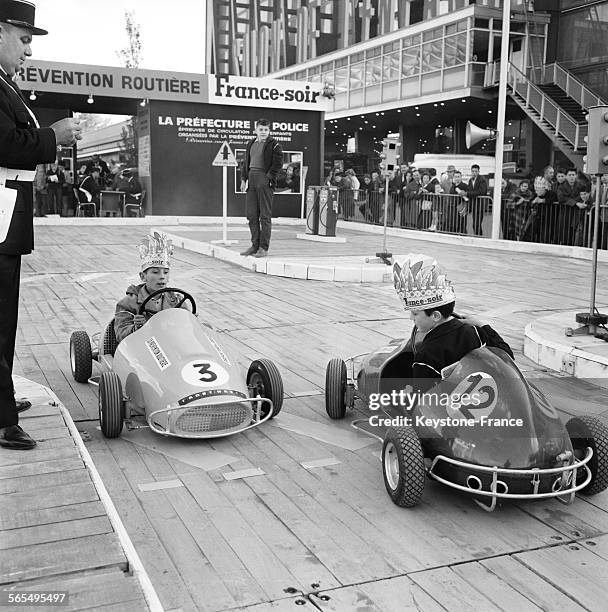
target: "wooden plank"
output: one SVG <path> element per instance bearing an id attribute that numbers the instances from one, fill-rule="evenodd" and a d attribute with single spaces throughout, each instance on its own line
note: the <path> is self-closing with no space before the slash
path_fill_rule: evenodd
<path id="1" fill-rule="evenodd" d="M 44 509 L 18 508 L 11 514 L 4 512 L 0 513 L 0 529 L 6 530 L 39 525 L 50 525 L 54 523 L 98 516 L 106 516 L 106 511 L 101 501 L 95 501 L 93 502 L 80 502 L 73 504 L 68 504 Z"/>
<path id="2" fill-rule="evenodd" d="M 516 610 L 519 612 L 541 612 L 543 608 L 538 606 L 517 590 L 506 580 L 492 572 L 481 564 L 476 562 L 459 565 L 452 567 L 452 571 L 461 579 L 465 581 L 472 587 L 483 595 L 495 605 L 501 609 L 506 610 Z"/>
<path id="3" fill-rule="evenodd" d="M 426 612 L 441 612 L 446 609 L 409 578 L 404 576 L 321 592 L 317 595 L 313 594 L 309 596 L 312 603 L 324 612 L 343 612 L 349 610 L 363 610 L 367 612 L 418 612 L 422 610 Z"/>
<path id="4" fill-rule="evenodd" d="M 95 535 L 62 541 L 27 546 L 19 548 L 0 551 L 0 584 L 14 583 L 41 577 L 47 577 L 102 567 L 114 567 L 126 571 L 128 565 L 122 549 L 114 533 L 110 534 Z"/>
<path id="5" fill-rule="evenodd" d="M 63 612 L 70 612 L 102 606 L 122 605 L 124 610 L 132 610 L 131 604 L 138 605 L 143 599 L 140 585 L 136 578 L 116 569 L 110 570 L 98 570 L 81 573 L 71 577 L 54 577 L 51 581 L 45 578 L 12 587 L 5 587 L 5 590 L 16 589 L 20 591 L 55 592 L 65 592 L 69 594 L 67 604 L 53 607 L 39 605 L 35 606 L 19 606 L 19 610 L 40 611 L 50 611 L 59 609 Z"/>
<path id="6" fill-rule="evenodd" d="M 605 611 L 605 602 L 606 592 L 605 583 L 608 572 L 608 561 L 581 546 L 573 544 L 544 549 L 525 552 L 515 555 L 516 559 L 556 587 L 567 592 L 568 596 L 575 600 L 581 606 L 592 611 Z"/>
<path id="7" fill-rule="evenodd" d="M 596 537 L 595 538 L 578 542 L 586 548 L 604 559 L 608 560 L 608 534 L 604 534 L 604 535 Z"/>
<path id="8" fill-rule="evenodd" d="M 60 522 L 51 524 L 39 525 L 3 531 L 0 540 L 0 550 L 20 547 L 70 539 L 114 532 L 107 516 Z"/>
<path id="9" fill-rule="evenodd" d="M 498 612 L 507 609 L 496 605 L 489 599 L 447 567 L 411 573 L 408 577 L 426 591 L 431 597 L 448 610 L 482 610 L 486 612 Z"/>
<path id="10" fill-rule="evenodd" d="M 16 512 L 23 508 L 35 508 L 39 510 L 49 508 L 67 505 L 71 504 L 95 501 L 99 499 L 97 492 L 92 481 L 82 483 L 65 485 L 54 487 L 46 488 L 34 491 L 26 491 L 4 495 L 2 503 L 3 513 L 11 513 Z"/>
<path id="11" fill-rule="evenodd" d="M 292 598 L 272 601 L 244 607 L 240 607 L 234 610 L 234 612 L 284 612 L 289 611 L 318 612 L 318 608 L 306 598 L 301 596 L 293 597 Z"/>
<path id="12" fill-rule="evenodd" d="M 590 538 L 608 532 L 608 512 L 588 503 L 585 497 L 577 497 L 572 505 L 562 505 L 556 500 L 542 500 L 517 505 L 528 514 L 557 530 L 567 538 L 577 539 L 582 538 Z"/>
<path id="13" fill-rule="evenodd" d="M 0 494 L 6 494 L 22 492 L 34 489 L 37 493 L 46 488 L 72 484 L 80 484 L 92 481 L 88 471 L 82 463 L 80 468 L 70 470 L 62 471 L 10 478 L 0 479 Z"/>
<path id="14" fill-rule="evenodd" d="M 492 572 L 502 581 L 508 584 L 517 591 L 544 610 L 566 610 L 570 612 L 583 612 L 584 609 L 568 596 L 569 582 L 555 586 L 544 580 L 542 576 L 531 570 L 511 556 L 502 556 L 480 561 L 480 564 Z"/>
<path id="15" fill-rule="evenodd" d="M 47 474 L 78 469 L 84 466 L 81 458 L 75 456 L 70 458 L 28 463 L 23 465 L 17 464 L 0 467 L 0 480 L 8 478 L 9 479 L 19 476 L 27 477 L 28 476 Z"/>
<path id="16" fill-rule="evenodd" d="M 27 418 L 22 422 L 23 428 L 30 432 L 38 432 L 40 431 L 45 432 L 50 429 L 59 428 L 65 428 L 66 426 L 65 422 L 61 414 L 58 413 L 52 415 L 38 416 L 34 418 Z M 54 411 L 58 412 L 58 408 L 54 407 Z M 27 412 L 23 414 L 27 414 Z"/>
<path id="17" fill-rule="evenodd" d="M 15 465 L 25 465 L 29 463 L 36 463 L 44 461 L 79 457 L 78 449 L 72 444 L 58 448 L 51 446 L 50 441 L 40 443 L 37 447 L 32 450 L 28 450 L 27 453 L 6 452 L 0 453 L 0 467 Z"/>

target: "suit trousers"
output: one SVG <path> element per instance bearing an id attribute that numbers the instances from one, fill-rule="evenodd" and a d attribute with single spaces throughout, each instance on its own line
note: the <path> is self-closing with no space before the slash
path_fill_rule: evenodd
<path id="1" fill-rule="evenodd" d="M 264 171 L 254 169 L 250 169 L 248 177 L 248 186 L 246 196 L 246 214 L 249 224 L 251 235 L 252 246 L 258 249 L 268 250 L 271 234 L 272 202 L 274 193 L 274 189 L 269 185 L 269 180 Z"/>
<path id="2" fill-rule="evenodd" d="M 17 326 L 20 278 L 21 256 L 0 254 L 0 428 L 18 424 L 18 415 L 15 402 L 12 374 Z"/>

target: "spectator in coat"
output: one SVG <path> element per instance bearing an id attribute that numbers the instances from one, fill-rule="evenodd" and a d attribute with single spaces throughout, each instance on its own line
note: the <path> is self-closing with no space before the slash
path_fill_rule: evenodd
<path id="1" fill-rule="evenodd" d="M 93 167 L 89 170 L 85 170 L 85 175 L 79 184 L 78 191 L 79 202 L 82 204 L 89 204 L 87 212 L 87 216 L 94 216 L 95 212 L 98 208 L 99 204 L 99 196 L 101 189 L 99 182 L 100 178 L 100 169 L 96 167 Z"/>
<path id="2" fill-rule="evenodd" d="M 402 188 L 404 205 L 402 209 L 402 226 L 406 227 L 415 228 L 417 224 L 418 212 L 418 202 L 421 198 L 422 190 L 422 181 L 420 173 L 418 170 L 414 170 L 412 174 L 412 180 Z"/>
<path id="3" fill-rule="evenodd" d="M 50 214 L 60 214 L 62 209 L 62 204 L 63 186 L 65 183 L 65 175 L 60 166 L 55 161 L 46 172 L 47 194 L 47 208 Z"/>
<path id="4" fill-rule="evenodd" d="M 133 204 L 139 206 L 141 203 L 143 193 L 141 185 L 130 169 L 124 169 L 120 174 L 116 176 L 112 186 L 114 190 L 124 192 L 125 194 L 125 204 Z M 134 215 L 136 211 L 132 209 L 131 214 Z"/>
<path id="5" fill-rule="evenodd" d="M 578 209 L 580 211 L 582 202 L 580 198 L 581 186 L 578 181 L 577 170 L 571 167 L 566 173 L 566 180 L 560 183 L 558 173 L 558 181 L 557 196 L 560 207 L 558 222 L 558 234 L 559 244 L 568 245 L 574 245 L 576 241 L 576 231 L 579 221 Z M 582 209 L 587 207 L 583 204 Z"/>
<path id="6" fill-rule="evenodd" d="M 482 223 L 485 210 L 485 201 L 481 196 L 487 196 L 488 191 L 488 187 L 486 179 L 480 175 L 480 166 L 474 163 L 471 167 L 471 177 L 468 182 L 467 195 L 473 218 L 473 228 L 475 235 L 482 236 Z"/>
<path id="7" fill-rule="evenodd" d="M 552 190 L 551 183 L 546 180 L 546 172 L 544 177 L 537 177 L 534 182 L 534 188 L 535 196 L 531 202 L 531 217 L 530 240 L 537 241 L 543 243 L 552 244 L 556 244 L 557 232 L 558 206 L 556 206 L 557 198 L 556 192 Z"/>
<path id="8" fill-rule="evenodd" d="M 467 195 L 468 185 L 462 179 L 462 173 L 457 170 L 454 174 L 454 183 L 451 188 L 450 194 L 459 197 L 455 203 L 456 198 L 451 198 L 449 216 L 450 218 L 449 225 L 452 229 L 447 231 L 453 231 L 460 234 L 467 234 L 467 222 L 469 211 L 469 199 Z M 454 210 L 451 209 L 453 205 Z"/>

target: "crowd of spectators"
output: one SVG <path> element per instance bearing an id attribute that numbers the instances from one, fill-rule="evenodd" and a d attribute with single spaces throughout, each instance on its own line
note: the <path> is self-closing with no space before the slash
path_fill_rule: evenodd
<path id="1" fill-rule="evenodd" d="M 110 166 L 96 154 L 92 158 L 80 166 L 75 174 L 68 172 L 64 166 L 57 162 L 52 164 L 38 166 L 33 186 L 35 215 L 42 218 L 48 215 L 75 216 L 79 204 L 85 216 L 93 216 L 99 209 L 101 191 L 118 191 L 125 194 L 125 204 L 139 206 L 142 196 L 142 187 L 136 176 L 130 168 L 122 168 L 113 161 Z"/>
<path id="2" fill-rule="evenodd" d="M 353 169 L 342 170 L 336 167 L 325 180 L 325 184 L 340 189 L 339 200 L 340 211 L 345 219 L 362 219 L 371 223 L 384 223 L 385 213 L 387 225 L 426 230 L 483 236 L 482 224 L 485 214 L 491 212 L 493 191 L 476 164 L 465 170 L 467 179 L 463 179 L 463 171 L 450 164 L 438 177 L 436 169 L 418 169 L 408 164 L 403 164 L 388 176 L 388 205 L 385 212 L 385 199 L 386 180 L 377 170 L 357 177 Z M 595 192 L 588 177 L 574 168 L 554 168 L 548 165 L 541 174 L 529 178 L 503 179 L 502 184 L 501 232 L 504 239 L 576 246 L 588 246 L 592 235 L 593 211 Z M 601 178 L 599 248 L 608 248 L 608 173 Z"/>

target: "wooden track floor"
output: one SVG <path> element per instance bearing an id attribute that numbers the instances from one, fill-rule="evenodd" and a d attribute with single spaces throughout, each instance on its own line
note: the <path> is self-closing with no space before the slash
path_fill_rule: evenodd
<path id="1" fill-rule="evenodd" d="M 211 442 L 186 440 L 171 444 L 141 429 L 107 441 L 97 428 L 97 390 L 71 380 L 68 352 L 69 333 L 80 328 L 94 333 L 106 325 L 127 285 L 136 281 L 137 258 L 134 246 L 146 229 L 103 227 L 38 227 L 36 253 L 23 259 L 21 312 L 15 373 L 51 388 L 72 414 L 166 610 L 352 610 L 385 612 L 411 610 L 605 610 L 608 568 L 608 493 L 578 498 L 571 507 L 554 501 L 505 505 L 493 513 L 485 513 L 465 497 L 429 482 L 420 506 L 407 510 L 393 506 L 385 492 L 378 453 L 380 444 L 357 433 L 345 422 L 329 422 L 322 397 L 326 364 L 330 357 L 362 353 L 410 332 L 410 323 L 390 285 L 313 282 L 261 275 L 178 248 L 174 258 L 171 283 L 195 295 L 201 315 L 220 331 L 224 342 L 244 364 L 261 355 L 275 361 L 283 377 L 287 397 L 278 419 L 251 431 Z M 456 288 L 459 311 L 481 313 L 513 346 L 519 364 L 564 414 L 607 414 L 606 393 L 586 382 L 546 372 L 521 356 L 523 328 L 530 320 L 556 310 L 584 310 L 588 294 L 589 262 L 389 238 L 389 250 L 431 252 L 446 266 Z M 357 236 L 355 254 L 377 251 L 379 237 Z M 608 304 L 608 285 L 604 271 L 599 271 L 598 304 Z M 263 471 L 262 475 L 227 480 L 225 474 L 253 468 Z M 331 253 L 331 246 L 319 245 L 319 254 Z"/>

